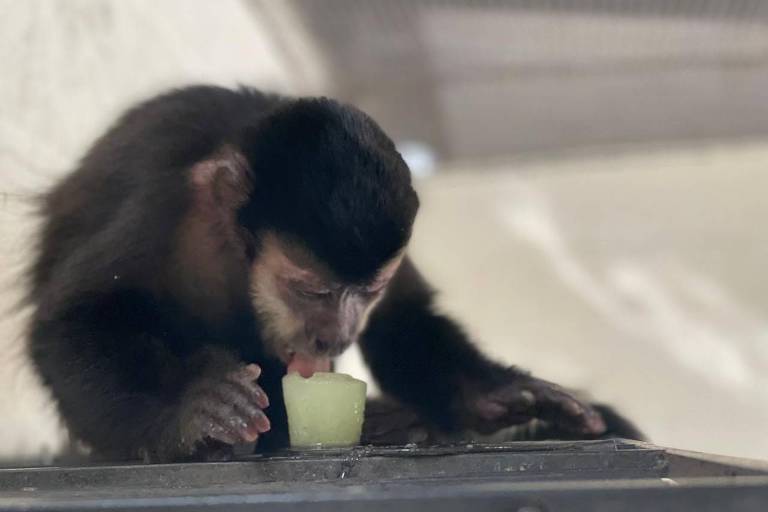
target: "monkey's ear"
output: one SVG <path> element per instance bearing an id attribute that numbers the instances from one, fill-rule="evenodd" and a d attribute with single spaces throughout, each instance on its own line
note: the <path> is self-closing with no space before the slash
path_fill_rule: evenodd
<path id="1" fill-rule="evenodd" d="M 196 202 L 202 202 L 201 206 L 234 210 L 243 204 L 248 198 L 253 189 L 253 174 L 244 156 L 238 151 L 231 147 L 224 147 L 206 159 L 194 164 L 190 170 L 190 182 L 195 192 Z"/>

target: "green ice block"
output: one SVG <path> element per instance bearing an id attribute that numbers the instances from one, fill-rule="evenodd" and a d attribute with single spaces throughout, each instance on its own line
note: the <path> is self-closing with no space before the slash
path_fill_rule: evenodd
<path id="1" fill-rule="evenodd" d="M 288 417 L 290 440 L 292 447 L 308 448 L 353 446 L 359 443 L 361 434 L 367 388 L 366 383 L 345 374 L 318 372 L 308 379 L 302 377 L 297 373 L 290 373 L 283 378 L 283 391 Z"/>

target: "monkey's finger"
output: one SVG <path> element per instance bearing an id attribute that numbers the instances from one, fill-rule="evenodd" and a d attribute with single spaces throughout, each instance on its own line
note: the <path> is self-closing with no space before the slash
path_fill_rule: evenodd
<path id="1" fill-rule="evenodd" d="M 258 409 L 253 416 L 249 418 L 248 423 L 248 429 L 255 431 L 259 433 L 265 433 L 271 429 L 271 424 L 268 418 L 264 412 Z"/>
<path id="2" fill-rule="evenodd" d="M 246 417 L 250 419 L 249 420 L 263 414 L 262 410 L 260 408 L 244 397 L 241 396 L 239 401 L 234 403 L 236 409 Z"/>
<path id="3" fill-rule="evenodd" d="M 205 436 L 222 442 L 231 445 L 233 445 L 240 442 L 241 436 L 235 434 L 228 430 L 224 427 L 218 424 L 212 424 L 209 429 L 204 432 Z"/>
<path id="4" fill-rule="evenodd" d="M 235 444 L 240 440 L 240 436 L 231 428 L 223 423 L 220 418 L 217 418 L 203 411 L 196 413 L 192 421 L 193 427 L 200 432 L 201 437 L 209 437 L 228 444 Z"/>
<path id="5" fill-rule="evenodd" d="M 517 389 L 517 399 L 515 403 L 520 405 L 525 410 L 537 410 L 537 417 L 540 417 L 542 410 L 553 413 L 559 411 L 567 416 L 580 417 L 587 415 L 590 407 L 580 401 L 563 388 L 556 384 L 542 379 L 531 378 L 528 382 L 522 382 Z"/>
<path id="6" fill-rule="evenodd" d="M 255 364 L 249 364 L 239 369 L 229 373 L 229 376 L 234 378 L 238 380 L 247 380 L 252 381 L 256 380 L 260 377 L 261 373 L 261 367 Z"/>
<path id="7" fill-rule="evenodd" d="M 476 416 L 469 419 L 468 427 L 482 434 L 490 434 L 507 427 L 524 424 L 530 421 L 534 418 L 535 411 L 520 412 L 514 408 L 508 407 L 504 404 L 485 399 L 479 399 L 476 403 Z"/>
<path id="8" fill-rule="evenodd" d="M 539 418 L 553 423 L 563 430 L 584 434 L 601 434 L 605 428 L 601 416 L 589 406 L 579 401 L 564 389 L 553 383 L 541 379 L 531 378 L 526 380 L 513 382 L 509 385 L 499 388 L 476 400 L 475 407 L 480 421 L 478 426 L 482 431 L 492 431 L 498 427 L 525 423 L 534 418 Z"/>
<path id="9" fill-rule="evenodd" d="M 250 442 L 255 441 L 255 435 L 261 433 L 268 432 L 271 428 L 271 424 L 265 413 L 259 408 L 254 406 L 241 396 L 234 393 L 229 397 L 235 399 L 237 403 L 232 402 L 211 404 L 208 413 L 224 422 L 246 441 Z"/>
<path id="10" fill-rule="evenodd" d="M 556 388 L 543 388 L 536 394 L 537 402 L 537 417 L 553 422 L 563 429 L 585 434 L 599 435 L 605 431 L 605 424 L 600 414 L 588 405 L 581 402 L 569 394 Z"/>
<path id="11" fill-rule="evenodd" d="M 522 388 L 515 383 L 495 390 L 475 400 L 475 409 L 481 418 L 488 421 L 494 421 L 503 418 L 508 424 L 523 423 L 533 418 L 536 412 L 535 405 L 537 401 L 533 392 Z"/>
<path id="12" fill-rule="evenodd" d="M 230 404 L 240 411 L 250 415 L 254 409 L 262 409 L 268 407 L 269 402 L 265 392 L 258 386 L 254 383 L 246 383 L 235 381 L 223 381 L 210 391 L 217 396 L 220 402 Z"/>
<path id="13" fill-rule="evenodd" d="M 267 416 L 262 411 L 258 411 L 260 412 L 252 418 L 247 429 L 247 435 L 253 437 L 254 442 L 258 436 L 263 433 L 268 432 L 271 428 L 271 424 Z"/>
<path id="14" fill-rule="evenodd" d="M 490 397 L 479 397 L 474 402 L 474 409 L 479 419 L 486 422 L 494 422 L 502 418 L 505 418 L 509 416 L 520 415 L 516 412 L 513 412 L 517 409 L 509 404 Z"/>
<path id="15" fill-rule="evenodd" d="M 262 388 L 252 380 L 246 380 L 228 379 L 227 383 L 237 388 L 237 392 L 246 400 L 257 405 L 259 408 L 264 409 L 269 407 L 269 398 Z"/>
<path id="16" fill-rule="evenodd" d="M 606 424 L 601 414 L 597 410 L 590 406 L 585 407 L 584 420 L 585 418 L 585 431 L 590 434 L 597 435 L 603 434 L 607 429 Z"/>
<path id="17" fill-rule="evenodd" d="M 223 403 L 217 399 L 204 402 L 201 410 L 204 416 L 212 419 L 214 423 L 219 425 L 229 432 L 237 436 L 238 440 L 249 442 L 254 441 L 251 427 L 254 425 L 260 426 L 264 424 L 264 420 L 259 417 L 264 414 L 261 412 L 252 418 L 239 411 L 230 403 Z"/>
<path id="18" fill-rule="evenodd" d="M 254 426 L 250 420 L 240 416 L 233 415 L 233 416 L 226 418 L 217 418 L 219 424 L 224 425 L 228 432 L 233 432 L 236 437 L 238 442 L 254 442 L 258 438 L 259 430 Z"/>

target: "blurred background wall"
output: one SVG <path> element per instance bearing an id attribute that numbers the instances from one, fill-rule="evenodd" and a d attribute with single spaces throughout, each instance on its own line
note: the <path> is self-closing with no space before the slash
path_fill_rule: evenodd
<path id="1" fill-rule="evenodd" d="M 36 231 L 30 200 L 70 169 L 87 144 L 128 104 L 164 88 L 200 81 L 228 85 L 244 83 L 292 94 L 329 94 L 355 103 L 379 120 L 412 165 L 424 204 L 411 249 L 418 264 L 441 291 L 440 306 L 462 320 L 479 343 L 497 357 L 616 404 L 639 423 L 657 444 L 768 459 L 768 282 L 763 276 L 768 240 L 762 221 L 768 211 L 765 195 L 768 176 L 768 4 L 757 0 L 386 1 L 130 0 L 0 0 L 0 306 L 0 419 L 0 458 L 45 460 L 61 446 L 62 435 L 52 406 L 27 365 L 23 350 L 24 312 L 12 309 L 24 289 L 18 280 Z M 365 376 L 356 353 L 344 357 L 343 369 Z"/>

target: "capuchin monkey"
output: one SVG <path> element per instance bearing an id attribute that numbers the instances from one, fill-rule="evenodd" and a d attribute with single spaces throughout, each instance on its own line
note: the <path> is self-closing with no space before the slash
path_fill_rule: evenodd
<path id="1" fill-rule="evenodd" d="M 596 408 L 555 385 L 485 357 L 453 321 L 433 311 L 433 293 L 406 253 L 419 203 L 408 168 L 391 141 L 373 120 L 356 108 L 325 98 L 297 99 L 265 94 L 255 90 L 199 86 L 176 90 L 146 101 L 124 114 L 89 150 L 76 169 L 46 195 L 41 209 L 44 222 L 36 258 L 31 269 L 29 302 L 35 307 L 29 334 L 32 360 L 55 399 L 72 436 L 105 460 L 142 458 L 147 461 L 218 460 L 231 456 L 231 446 L 254 442 L 260 452 L 284 448 L 289 440 L 280 379 L 291 370 L 305 376 L 332 369 L 332 360 L 356 342 L 387 399 L 386 406 L 372 404 L 365 442 L 404 441 L 416 424 L 433 438 L 468 431 L 487 433 L 536 420 L 547 425 L 549 436 L 568 438 L 593 438 L 611 434 L 612 425 Z M 615 421 L 622 435 L 638 436 L 631 425 Z"/>

